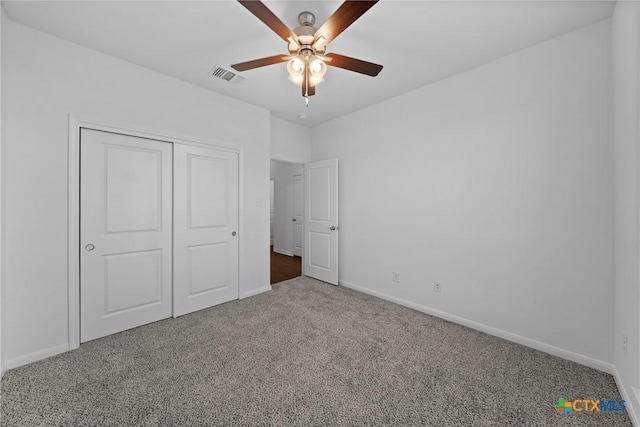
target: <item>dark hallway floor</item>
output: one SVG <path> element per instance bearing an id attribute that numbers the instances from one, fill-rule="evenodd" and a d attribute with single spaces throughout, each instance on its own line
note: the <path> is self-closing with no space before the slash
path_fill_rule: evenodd
<path id="1" fill-rule="evenodd" d="M 273 251 L 273 247 L 271 247 L 271 284 L 277 283 L 297 277 L 301 276 L 301 258 L 296 256 L 289 256 L 277 253 Z"/>

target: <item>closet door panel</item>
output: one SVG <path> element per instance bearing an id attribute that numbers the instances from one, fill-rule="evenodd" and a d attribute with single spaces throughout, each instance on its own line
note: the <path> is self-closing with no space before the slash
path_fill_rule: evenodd
<path id="1" fill-rule="evenodd" d="M 237 153 L 213 149 L 174 144 L 174 317 L 189 313 L 226 302 L 238 298 L 238 157 Z"/>
<path id="2" fill-rule="evenodd" d="M 113 133 L 81 129 L 80 247 L 81 343 L 172 316 L 172 147 L 169 143 Z"/>

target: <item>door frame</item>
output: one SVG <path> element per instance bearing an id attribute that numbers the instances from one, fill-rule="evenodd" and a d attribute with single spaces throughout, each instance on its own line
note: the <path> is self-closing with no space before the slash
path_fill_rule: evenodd
<path id="1" fill-rule="evenodd" d="M 295 180 L 296 176 L 300 176 L 301 178 L 302 193 L 300 202 L 302 205 L 302 221 L 301 228 L 302 226 L 301 237 L 301 253 L 300 257 L 303 266 L 304 264 L 304 246 L 305 238 L 304 234 L 305 226 L 305 214 L 304 210 L 305 188 L 304 181 L 305 183 L 305 165 L 302 165 L 302 171 L 300 175 L 294 175 L 291 177 L 292 181 L 292 217 L 295 217 L 295 204 L 296 200 L 295 195 Z M 293 255 L 297 256 L 295 252 L 295 231 L 293 231 L 295 227 L 292 223 L 292 250 Z"/>
<path id="2" fill-rule="evenodd" d="M 270 209 L 270 246 L 273 247 L 275 240 L 275 223 L 274 225 L 275 219 L 275 178 L 270 176 L 270 195 L 269 199 Z"/>
<path id="3" fill-rule="evenodd" d="M 138 126 L 121 123 L 101 118 L 96 118 L 70 113 L 68 127 L 69 131 L 68 150 L 68 238 L 67 242 L 68 262 L 68 334 L 69 350 L 77 349 L 80 344 L 80 197 L 80 129 L 84 128 L 162 141 L 174 144 L 180 144 L 238 153 L 239 196 L 238 205 L 240 219 L 242 217 L 243 207 L 243 150 L 239 147 L 234 147 L 218 141 L 177 134 L 157 129 L 148 129 Z M 239 220 L 238 229 L 239 234 L 238 251 L 239 262 L 238 275 L 241 271 L 242 237 L 242 224 Z M 238 299 L 242 294 L 242 280 L 239 280 Z"/>
<path id="4" fill-rule="evenodd" d="M 304 183 L 306 167 L 307 162 L 300 160 L 281 158 L 274 156 L 270 156 L 270 161 L 275 161 L 277 162 L 302 166 L 303 188 L 303 218 L 304 216 L 304 196 L 305 192 Z M 303 249 L 301 259 L 301 276 L 299 277 L 305 276 L 304 261 L 305 252 L 304 251 L 304 241 L 305 237 L 304 228 L 305 226 L 303 221 Z M 292 237 L 292 249 L 291 253 L 286 253 L 278 251 L 275 251 L 275 245 L 274 248 L 274 252 L 279 253 L 283 255 L 289 256 L 293 256 L 293 235 Z M 272 175 L 270 169 L 270 181 L 275 179 Z M 290 178 L 291 180 L 291 184 L 293 185 L 293 174 Z M 292 196 L 292 202 L 293 200 L 293 193 Z M 270 266 L 270 272 L 271 270 L 271 264 Z"/>

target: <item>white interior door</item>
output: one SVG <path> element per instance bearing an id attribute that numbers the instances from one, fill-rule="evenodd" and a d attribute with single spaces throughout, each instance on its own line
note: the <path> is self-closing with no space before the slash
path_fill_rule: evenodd
<path id="1" fill-rule="evenodd" d="M 303 253 L 303 235 L 304 217 L 303 213 L 304 209 L 303 190 L 303 176 L 299 174 L 293 176 L 293 254 L 302 257 Z"/>
<path id="2" fill-rule="evenodd" d="M 238 154 L 219 150 L 174 144 L 174 317 L 182 315 L 239 298 L 238 273 Z"/>
<path id="3" fill-rule="evenodd" d="M 87 341 L 169 317 L 172 311 L 172 262 L 172 144 L 158 141 L 93 130 L 82 129 L 80 147 L 81 155 L 80 194 L 81 342 Z"/>
<path id="4" fill-rule="evenodd" d="M 336 285 L 338 284 L 338 238 L 339 234 L 338 213 L 338 159 L 331 159 L 325 161 L 309 163 L 305 168 L 305 189 L 304 230 L 305 236 L 304 243 L 305 247 L 304 256 L 304 275 L 312 277 Z"/>

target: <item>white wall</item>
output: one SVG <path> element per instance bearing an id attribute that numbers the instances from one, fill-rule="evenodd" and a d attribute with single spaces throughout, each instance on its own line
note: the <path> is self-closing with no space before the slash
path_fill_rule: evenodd
<path id="1" fill-rule="evenodd" d="M 317 127 L 312 130 L 312 161 L 336 157 L 340 160 L 340 277 L 341 283 L 611 372 L 613 359 L 613 175 L 610 22 L 606 20 Z M 400 273 L 400 284 L 392 284 L 392 270 Z M 442 293 L 434 293 L 433 281 L 442 282 Z"/>
<path id="2" fill-rule="evenodd" d="M 293 175 L 304 173 L 302 164 L 288 163 L 271 160 L 271 177 L 275 182 L 275 196 L 274 247 L 274 251 L 284 254 L 293 255 Z"/>
<path id="3" fill-rule="evenodd" d="M 275 117 L 271 117 L 270 150 L 270 155 L 272 159 L 288 162 L 301 163 L 307 163 L 310 159 L 310 152 L 311 130 L 306 127 L 280 119 Z"/>
<path id="4" fill-rule="evenodd" d="M 640 177 L 639 122 L 640 112 L 639 63 L 640 9 L 637 2 L 617 2 L 612 21 L 614 112 L 615 218 L 615 301 L 614 358 L 619 384 L 625 393 L 626 400 L 632 402 L 631 406 L 637 423 L 640 406 L 632 391 L 632 387 L 639 387 L 640 349 L 640 294 L 639 290 L 640 284 Z M 623 334 L 628 337 L 627 354 L 623 353 L 622 338 Z"/>
<path id="5" fill-rule="evenodd" d="M 209 140 L 241 149 L 240 287 L 242 296 L 269 289 L 269 194 L 268 189 L 270 116 L 268 111 L 203 89 L 36 31 L 9 21 L 4 23 L 2 56 L 3 146 L 4 223 L 3 346 L 9 368 L 65 350 L 68 342 L 67 309 L 67 178 L 68 114 L 72 112 L 84 116 L 103 118 L 118 123 Z"/>

